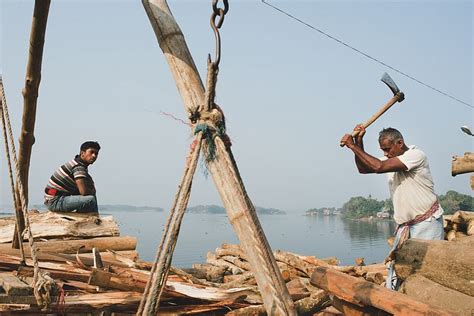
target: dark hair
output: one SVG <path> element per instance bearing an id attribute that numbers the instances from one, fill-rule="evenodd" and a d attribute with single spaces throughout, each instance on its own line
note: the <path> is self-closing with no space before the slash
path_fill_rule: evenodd
<path id="1" fill-rule="evenodd" d="M 387 139 L 393 143 L 394 142 L 401 139 L 402 140 L 403 140 L 403 136 L 402 135 L 397 129 L 389 127 L 390 128 L 385 128 L 380 131 L 379 134 L 379 141 L 383 139 Z"/>
<path id="2" fill-rule="evenodd" d="M 95 149 L 99 151 L 101 147 L 100 146 L 98 142 L 94 141 L 86 141 L 81 145 L 80 149 L 81 153 L 82 151 L 86 151 L 87 149 L 91 148 Z"/>

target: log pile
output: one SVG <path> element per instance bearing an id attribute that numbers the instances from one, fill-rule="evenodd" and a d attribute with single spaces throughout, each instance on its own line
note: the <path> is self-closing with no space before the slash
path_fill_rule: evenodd
<path id="1" fill-rule="evenodd" d="M 313 315 L 317 313 L 335 314 L 332 308 L 333 302 L 330 292 L 321 287 L 310 282 L 311 276 L 319 266 L 370 283 L 383 284 L 387 272 L 385 265 L 381 264 L 363 265 L 363 260 L 357 260 L 360 265 L 350 266 L 339 266 L 336 258 L 321 259 L 311 256 L 305 256 L 286 251 L 277 250 L 273 253 L 289 291 L 291 297 L 294 301 L 298 315 Z M 192 268 L 184 271 L 194 278 L 201 278 L 201 282 L 223 282 L 217 286 L 221 288 L 250 287 L 255 288 L 256 282 L 245 254 L 239 245 L 229 244 L 223 244 L 213 252 L 208 252 L 206 264 L 194 264 Z M 258 295 L 248 299 L 254 305 L 231 311 L 228 315 L 266 315 L 266 311 Z"/>
<path id="2" fill-rule="evenodd" d="M 46 310 L 42 310 L 37 304 L 32 288 L 33 272 L 33 264 L 28 243 L 24 242 L 26 266 L 22 262 L 20 251 L 12 248 L 10 232 L 15 221 L 11 218 L 0 218 L 0 233 L 4 242 L 0 244 L 0 314 L 64 314 L 75 313 L 118 312 L 135 313 L 140 302 L 145 286 L 150 274 L 151 263 L 140 261 L 136 250 L 136 238 L 128 236 L 119 236 L 118 226 L 111 216 L 102 217 L 80 214 L 65 214 L 49 212 L 44 213 L 30 212 L 40 270 L 55 280 L 55 286 L 50 290 L 51 303 Z M 260 301 L 259 295 L 254 286 L 222 288 L 211 282 L 202 282 L 184 271 L 174 268 L 168 278 L 161 301 L 160 310 L 163 314 L 177 314 L 222 313 L 231 310 L 250 306 L 254 300 Z M 251 302 L 247 301 L 247 297 L 252 298 Z"/>
<path id="3" fill-rule="evenodd" d="M 461 210 L 456 212 L 452 215 L 444 215 L 444 219 L 445 239 L 451 241 L 457 239 L 463 238 L 474 235 L 474 212 L 462 211 Z"/>
<path id="4" fill-rule="evenodd" d="M 403 279 L 402 292 L 419 300 L 454 312 L 458 315 L 470 315 L 474 308 L 474 236 L 470 236 L 451 241 L 409 239 L 396 254 L 395 270 L 398 276 Z"/>
<path id="5" fill-rule="evenodd" d="M 405 281 L 401 292 L 394 292 L 383 287 L 387 273 L 386 266 L 382 263 L 365 265 L 363 258 L 356 258 L 355 265 L 340 266 L 335 258 L 322 259 L 279 250 L 273 253 L 296 309 L 299 315 L 385 315 L 394 314 L 425 315 L 469 315 L 474 308 L 473 265 L 474 235 L 452 241 L 428 241 L 409 239 L 397 253 L 395 268 L 399 276 Z M 112 218 L 104 227 L 104 237 L 94 231 L 89 239 L 80 239 L 73 233 L 60 236 L 56 233 L 48 240 L 43 233 L 38 232 L 37 244 L 40 269 L 50 275 L 56 281 L 56 288 L 51 291 L 51 304 L 47 311 L 42 311 L 37 304 L 31 286 L 33 271 L 29 248 L 25 241 L 26 266 L 22 265 L 19 250 L 11 248 L 11 243 L 0 243 L 0 313 L 17 313 L 21 314 L 105 312 L 132 313 L 136 312 L 153 264 L 140 260 L 136 249 L 136 238 L 118 235 Z M 208 252 L 206 263 L 196 264 L 187 269 L 171 268 L 160 305 L 160 314 L 190 314 L 267 315 L 250 263 L 240 245 L 223 244 L 213 252 Z M 77 217 L 70 215 L 68 220 L 87 227 L 92 223 L 99 226 L 108 221 L 81 215 Z M 454 223 L 464 223 L 469 214 L 463 212 L 448 219 Z M 39 214 L 52 222 L 64 220 L 64 214 Z"/>

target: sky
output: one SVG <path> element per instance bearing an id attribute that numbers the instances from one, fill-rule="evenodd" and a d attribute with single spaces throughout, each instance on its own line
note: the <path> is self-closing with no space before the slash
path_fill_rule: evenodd
<path id="1" fill-rule="evenodd" d="M 385 175 L 359 175 L 355 166 L 352 152 L 339 146 L 339 140 L 357 124 L 365 121 L 391 98 L 391 92 L 379 79 L 387 71 L 407 97 L 404 102 L 396 104 L 368 129 L 365 142 L 367 152 L 377 157 L 382 156 L 377 140 L 379 131 L 385 127 L 395 127 L 401 131 L 407 143 L 419 146 L 428 156 L 437 194 L 443 194 L 450 190 L 472 195 L 468 174 L 451 177 L 451 157 L 473 151 L 473 137 L 461 132 L 460 125 L 473 127 L 473 1 L 267 1 L 313 26 L 383 62 L 471 105 L 466 106 L 434 91 L 332 40 L 318 32 L 276 11 L 258 0 L 232 1 L 221 30 L 222 51 L 216 101 L 224 111 L 233 152 L 247 191 L 254 205 L 299 213 L 311 208 L 330 206 L 340 207 L 353 196 L 371 196 L 378 199 L 389 198 Z M 35 130 L 36 141 L 32 150 L 29 181 L 30 204 L 42 204 L 44 186 L 54 170 L 77 154 L 81 143 L 87 140 L 97 140 L 102 146 L 98 160 L 89 169 L 97 187 L 99 204 L 123 204 L 171 207 L 183 170 L 192 135 L 189 127 L 163 114 L 168 113 L 185 120 L 187 116 L 182 101 L 144 9 L 140 1 L 101 1 L 52 0 L 46 33 Z M 34 1 L 2 0 L 0 6 L 1 30 L 0 65 L 16 140 L 19 136 L 23 103 L 21 92 L 24 85 L 31 23 Z M 208 23 L 212 10 L 210 1 L 167 1 L 182 30 L 201 77 L 205 79 L 207 54 L 214 56 L 214 35 Z M 189 205 L 222 204 L 211 177 L 206 175 L 202 164 L 196 173 Z M 0 204 L 12 203 L 3 144 L 0 153 Z"/>

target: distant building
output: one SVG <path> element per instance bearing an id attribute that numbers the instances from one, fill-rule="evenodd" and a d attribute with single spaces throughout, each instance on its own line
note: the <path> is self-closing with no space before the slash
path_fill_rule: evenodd
<path id="1" fill-rule="evenodd" d="M 385 210 L 382 210 L 382 211 L 376 213 L 376 217 L 379 218 L 390 218 L 390 214 Z"/>

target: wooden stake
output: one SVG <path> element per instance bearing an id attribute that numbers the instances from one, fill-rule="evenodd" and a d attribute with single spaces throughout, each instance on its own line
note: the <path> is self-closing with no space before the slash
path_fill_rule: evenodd
<path id="1" fill-rule="evenodd" d="M 27 206 L 28 204 L 28 178 L 31 153 L 32 147 L 35 141 L 34 132 L 39 85 L 41 80 L 41 72 L 44 42 L 48 15 L 51 0 L 36 0 L 34 10 L 30 37 L 29 54 L 27 67 L 26 71 L 25 86 L 22 92 L 24 99 L 24 103 L 21 133 L 19 139 L 19 155 L 18 159 L 20 170 L 20 177 L 22 184 Z M 19 232 L 23 233 L 25 226 L 24 219 L 19 217 Z M 13 236 L 13 248 L 19 248 L 19 241 L 17 237 L 17 232 Z M 17 201 L 21 204 L 20 199 L 19 192 L 17 192 Z M 21 205 L 20 205 L 15 206 L 21 210 Z"/>

